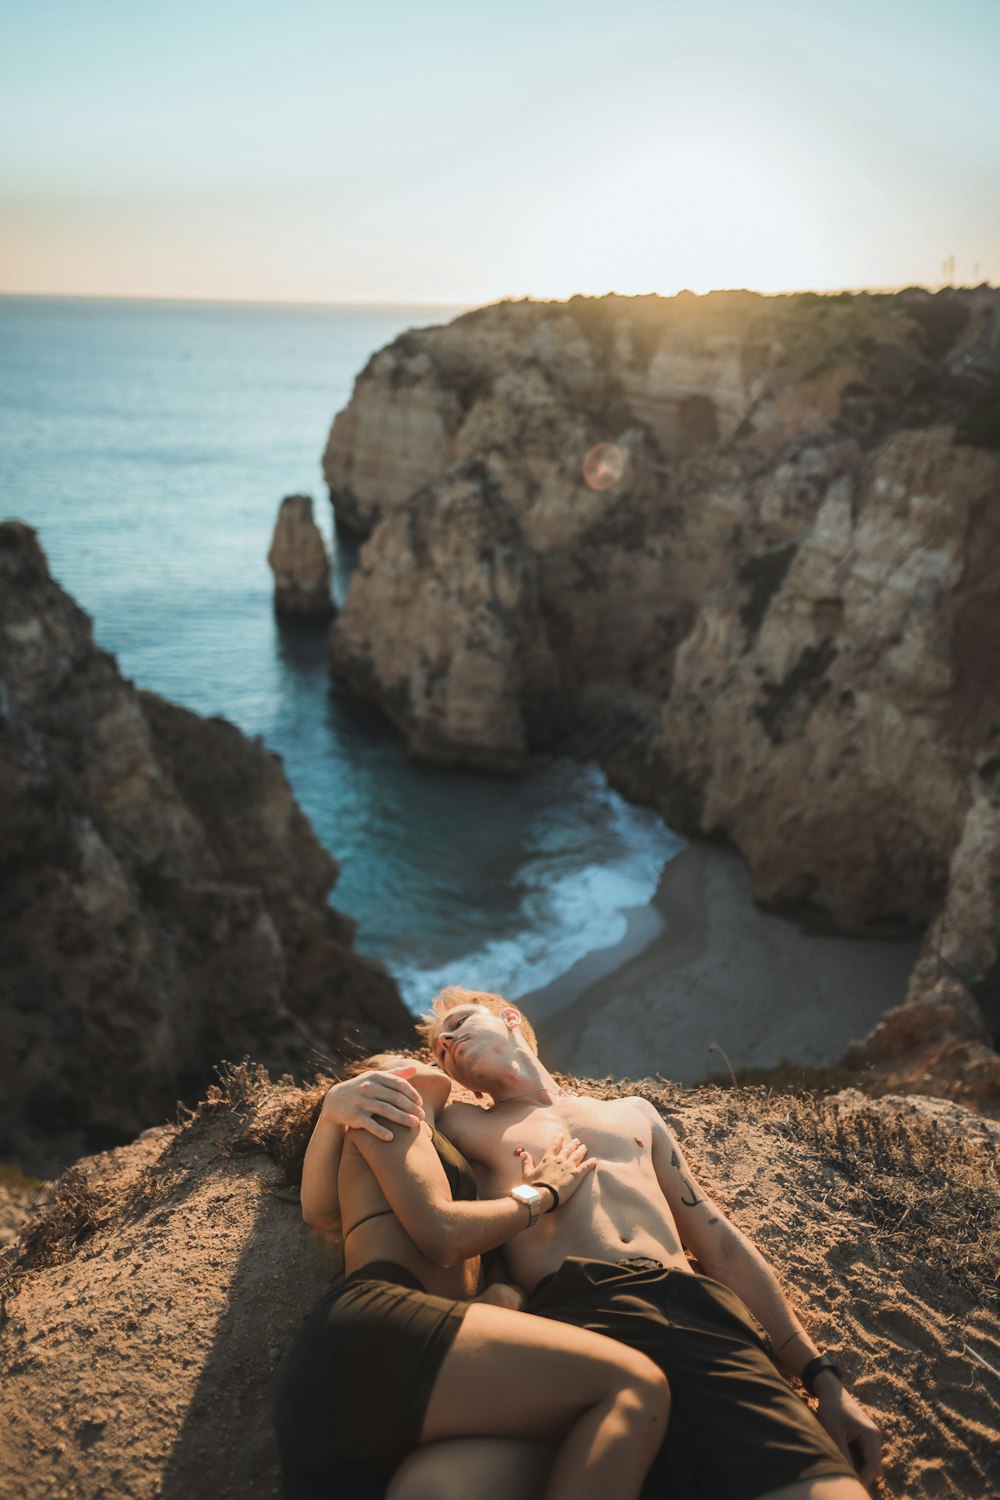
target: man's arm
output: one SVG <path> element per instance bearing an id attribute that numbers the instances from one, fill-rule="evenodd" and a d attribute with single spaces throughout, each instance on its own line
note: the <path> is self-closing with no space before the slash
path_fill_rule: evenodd
<path id="1" fill-rule="evenodd" d="M 771 1266 L 696 1181 L 677 1140 L 650 1102 L 641 1101 L 653 1127 L 652 1157 L 657 1179 L 672 1212 L 683 1245 L 696 1257 L 704 1272 L 736 1292 L 771 1338 L 776 1361 L 788 1373 L 797 1377 L 819 1352 L 788 1303 Z M 848 1442 L 857 1442 L 863 1456 L 862 1481 L 867 1484 L 881 1472 L 881 1439 L 877 1427 L 831 1371 L 823 1371 L 814 1381 L 821 1422 L 849 1459 Z"/>
<path id="2" fill-rule="evenodd" d="M 338 1191 L 338 1175 L 345 1129 L 351 1127 L 365 1129 L 381 1140 L 392 1140 L 392 1132 L 381 1122 L 386 1120 L 412 1128 L 418 1127 L 424 1113 L 419 1093 L 406 1080 L 416 1071 L 412 1066 L 388 1072 L 373 1071 L 332 1086 L 326 1095 L 304 1157 L 300 1195 L 303 1218 L 310 1226 L 329 1232 L 339 1232 L 342 1227 Z"/>

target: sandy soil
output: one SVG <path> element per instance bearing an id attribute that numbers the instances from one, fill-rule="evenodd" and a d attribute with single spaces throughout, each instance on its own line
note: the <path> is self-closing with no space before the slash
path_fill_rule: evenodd
<path id="1" fill-rule="evenodd" d="M 901 1003 L 918 948 L 917 941 L 879 941 L 807 934 L 787 919 L 763 912 L 753 904 L 750 875 L 739 855 L 720 847 L 694 843 L 667 864 L 652 903 L 628 913 L 629 928 L 619 945 L 589 954 L 554 983 L 519 999 L 536 1025 L 547 1061 L 569 1073 L 588 1076 L 664 1077 L 690 1085 L 725 1069 L 720 1057 L 707 1049 L 715 1041 L 738 1068 L 768 1068 L 786 1061 L 820 1067 L 836 1062 L 850 1042 L 867 1034 L 890 1006 Z"/>
<path id="2" fill-rule="evenodd" d="M 313 1100 L 292 1087 L 256 1082 L 244 1072 L 241 1087 L 183 1126 L 148 1132 L 133 1146 L 81 1163 L 61 1180 L 48 1219 L 25 1233 L 20 1264 L 7 1276 L 0 1312 L 0 1494 L 13 1500 L 277 1500 L 278 1479 L 271 1413 L 277 1372 L 304 1314 L 337 1270 L 336 1245 L 322 1246 L 305 1229 L 278 1157 L 293 1173 L 308 1135 Z M 885 1500 L 983 1500 L 1000 1492 L 996 1438 L 1000 1416 L 1000 1319 L 992 1292 L 1000 1208 L 995 1176 L 1000 1127 L 946 1101 L 865 1098 L 853 1091 L 819 1102 L 749 1090 L 690 1092 L 673 1086 L 645 1090 L 682 1139 L 699 1179 L 772 1262 L 816 1341 L 839 1356 L 851 1387 L 885 1430 Z M 627 1089 L 578 1081 L 576 1091 L 610 1098 Z M 330 1494 L 349 1499 L 332 1473 Z"/>

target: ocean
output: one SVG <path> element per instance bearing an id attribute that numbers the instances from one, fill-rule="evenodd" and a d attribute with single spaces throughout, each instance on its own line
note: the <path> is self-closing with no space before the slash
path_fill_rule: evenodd
<path id="1" fill-rule="evenodd" d="M 623 911 L 649 901 L 664 865 L 684 844 L 655 815 L 620 799 L 597 766 L 539 756 L 519 779 L 414 766 L 382 717 L 329 677 L 323 635 L 277 625 L 266 556 L 280 499 L 293 492 L 308 493 L 334 559 L 335 593 L 342 598 L 351 565 L 350 548 L 338 554 L 320 465 L 329 426 L 370 355 L 406 328 L 446 321 L 459 308 L 323 306 L 0 297 L 0 515 L 36 527 L 54 575 L 93 618 L 96 638 L 135 682 L 204 715 L 223 715 L 280 755 L 297 798 L 342 869 L 332 900 L 359 923 L 355 946 L 387 963 L 410 1007 L 418 1011 L 443 983 L 463 983 L 516 997 L 549 983 L 587 952 L 617 944 L 627 928 Z"/>

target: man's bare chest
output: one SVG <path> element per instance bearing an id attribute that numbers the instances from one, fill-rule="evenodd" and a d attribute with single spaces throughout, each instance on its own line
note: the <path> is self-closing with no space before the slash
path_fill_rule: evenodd
<path id="1" fill-rule="evenodd" d="M 554 1148 L 560 1137 L 579 1139 L 587 1149 L 588 1155 L 607 1165 L 627 1166 L 650 1160 L 651 1128 L 640 1110 L 626 1101 L 605 1102 L 570 1096 L 553 1101 L 552 1105 L 519 1107 L 501 1106 L 483 1113 L 483 1119 L 463 1122 L 461 1147 L 474 1163 L 488 1170 L 497 1187 L 510 1185 L 522 1180 L 520 1149 L 526 1151 L 537 1165 L 548 1149 Z"/>

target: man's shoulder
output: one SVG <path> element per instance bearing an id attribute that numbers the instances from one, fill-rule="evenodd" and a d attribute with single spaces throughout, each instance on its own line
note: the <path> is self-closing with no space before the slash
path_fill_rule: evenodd
<path id="1" fill-rule="evenodd" d="M 645 1113 L 656 1112 L 654 1106 L 641 1095 L 635 1094 L 605 1099 L 597 1098 L 587 1095 L 577 1096 L 586 1101 L 587 1106 L 601 1113 L 610 1112 L 624 1113 L 631 1110 L 638 1109 Z"/>
<path id="2" fill-rule="evenodd" d="M 471 1133 L 480 1133 L 489 1128 L 491 1112 L 481 1106 L 461 1101 L 456 1101 L 446 1105 L 438 1118 L 438 1124 L 443 1132 L 457 1141 L 459 1137 Z"/>
<path id="3" fill-rule="evenodd" d="M 650 1100 L 638 1093 L 607 1100 L 592 1100 L 593 1104 L 599 1107 L 600 1111 L 624 1119 L 633 1119 L 637 1113 L 654 1127 L 666 1131 L 668 1135 L 672 1134 L 660 1112 Z"/>

